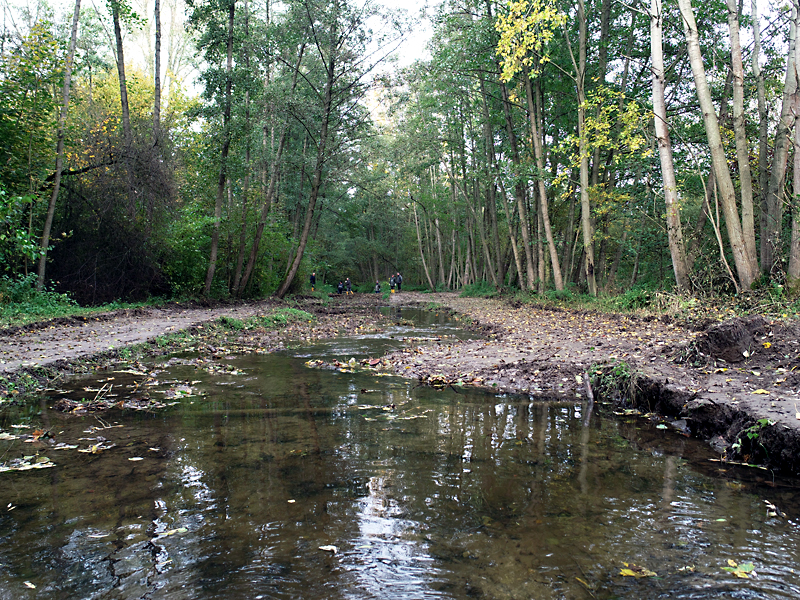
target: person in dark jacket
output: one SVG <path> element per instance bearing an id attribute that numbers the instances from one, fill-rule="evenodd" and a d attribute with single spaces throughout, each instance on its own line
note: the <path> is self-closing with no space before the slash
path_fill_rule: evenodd
<path id="1" fill-rule="evenodd" d="M 402 290 L 401 289 L 403 279 L 400 273 L 398 271 L 395 276 L 395 284 L 396 282 L 398 292 Z"/>
<path id="2" fill-rule="evenodd" d="M 392 275 L 389 280 L 390 286 L 390 291 L 392 294 L 395 293 L 395 289 L 396 283 L 394 275 Z"/>
<path id="3" fill-rule="evenodd" d="M 374 292 L 375 294 L 381 293 L 381 289 L 380 282 L 378 281 L 376 281 Z"/>
<path id="4" fill-rule="evenodd" d="M 345 289 L 347 294 L 349 295 L 353 293 L 352 290 L 352 284 L 348 276 L 345 281 Z"/>
<path id="5" fill-rule="evenodd" d="M 342 294 L 344 289 L 344 285 L 341 279 L 337 286 L 337 292 L 338 294 Z"/>
<path id="6" fill-rule="evenodd" d="M 312 272 L 309 279 L 310 279 L 310 284 L 312 293 L 315 290 L 316 278 L 315 272 Z"/>

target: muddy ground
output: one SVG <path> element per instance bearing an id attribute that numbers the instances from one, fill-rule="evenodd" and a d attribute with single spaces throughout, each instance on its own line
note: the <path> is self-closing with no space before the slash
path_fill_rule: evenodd
<path id="1" fill-rule="evenodd" d="M 777 471 L 800 474 L 800 327 L 794 322 L 768 321 L 760 317 L 730 320 L 701 331 L 665 317 L 608 314 L 539 307 L 492 299 L 461 298 L 454 294 L 423 294 L 405 292 L 391 296 L 391 303 L 439 307 L 460 314 L 465 324 L 486 334 L 483 340 L 416 343 L 385 358 L 384 365 L 399 374 L 440 387 L 474 385 L 495 391 L 561 399 L 570 398 L 611 402 L 618 410 L 636 409 L 687 435 L 694 435 L 708 440 L 724 460 L 761 464 Z M 135 344 L 138 354 L 162 354 L 180 344 L 180 340 L 154 342 L 157 337 L 186 330 L 202 342 L 212 354 L 220 334 L 209 323 L 223 316 L 243 320 L 255 315 L 267 315 L 288 304 L 273 300 L 230 306 L 178 305 L 70 319 L 0 333 L 0 402 L 12 401 L 21 380 L 59 378 L 131 357 L 125 349 Z M 290 305 L 315 315 L 314 322 L 297 321 L 279 329 L 228 331 L 226 347 L 238 352 L 275 350 L 283 345 L 382 327 L 390 321 L 377 310 L 386 302 L 376 295 L 353 295 L 333 298 L 327 304 L 316 298 L 298 298 Z"/>

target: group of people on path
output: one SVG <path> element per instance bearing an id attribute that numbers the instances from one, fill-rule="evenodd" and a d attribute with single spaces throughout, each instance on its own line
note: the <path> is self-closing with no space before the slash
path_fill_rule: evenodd
<path id="1" fill-rule="evenodd" d="M 349 278 L 345 278 L 347 279 L 343 282 L 340 280 L 337 286 L 337 293 L 340 294 L 344 293 L 348 295 L 353 294 L 352 289 L 352 284 Z"/>
<path id="2" fill-rule="evenodd" d="M 389 281 L 391 293 L 395 293 L 395 288 L 401 292 L 403 279 L 401 274 L 398 272 L 391 276 Z M 343 281 L 340 280 L 337 286 L 337 294 L 353 294 L 351 279 L 347 278 Z M 312 293 L 315 289 L 316 283 L 316 273 L 312 272 L 309 278 L 310 285 Z M 380 281 L 376 281 L 374 293 L 381 293 L 381 288 Z"/>
<path id="3" fill-rule="evenodd" d="M 402 283 L 402 276 L 398 271 L 396 274 L 391 276 L 389 281 L 390 285 L 390 289 L 391 293 L 395 293 L 395 286 L 400 292 Z M 374 292 L 380 294 L 381 290 L 380 282 L 376 281 Z"/>

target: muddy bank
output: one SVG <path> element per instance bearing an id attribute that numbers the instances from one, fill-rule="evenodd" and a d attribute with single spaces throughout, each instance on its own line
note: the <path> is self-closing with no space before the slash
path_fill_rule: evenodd
<path id="1" fill-rule="evenodd" d="M 417 302 L 424 306 L 436 305 L 461 315 L 471 326 L 487 332 L 486 340 L 435 344 L 409 348 L 388 357 L 396 373 L 436 385 L 477 385 L 493 391 L 565 399 L 586 399 L 590 392 L 586 383 L 592 381 L 592 395 L 601 402 L 610 401 L 618 409 L 636 410 L 679 431 L 709 441 L 723 460 L 764 465 L 777 471 L 800 475 L 800 329 L 794 322 L 770 322 L 760 317 L 732 320 L 698 331 L 665 318 L 578 311 L 514 304 L 499 300 L 462 298 L 449 294 L 403 294 L 392 302 Z"/>

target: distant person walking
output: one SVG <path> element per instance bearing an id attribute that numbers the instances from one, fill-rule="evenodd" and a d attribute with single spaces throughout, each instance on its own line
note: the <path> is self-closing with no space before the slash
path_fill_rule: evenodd
<path id="1" fill-rule="evenodd" d="M 398 292 L 401 291 L 402 282 L 403 280 L 402 275 L 398 272 L 395 276 L 395 280 L 397 287 Z"/>
<path id="2" fill-rule="evenodd" d="M 389 280 L 390 286 L 390 293 L 395 293 L 395 289 L 396 283 L 394 275 L 392 275 Z"/>
<path id="3" fill-rule="evenodd" d="M 379 281 L 376 281 L 374 292 L 374 293 L 378 294 L 381 293 L 381 286 Z"/>
<path id="4" fill-rule="evenodd" d="M 310 284 L 312 293 L 315 289 L 316 281 L 316 277 L 315 272 L 312 272 L 309 279 L 310 279 Z"/>
<path id="5" fill-rule="evenodd" d="M 344 289 L 344 285 L 341 279 L 337 286 L 337 292 L 338 294 L 342 294 Z"/>
<path id="6" fill-rule="evenodd" d="M 350 280 L 348 276 L 345 281 L 345 286 L 346 294 L 350 295 L 350 294 L 354 293 L 352 291 L 352 285 Z"/>

